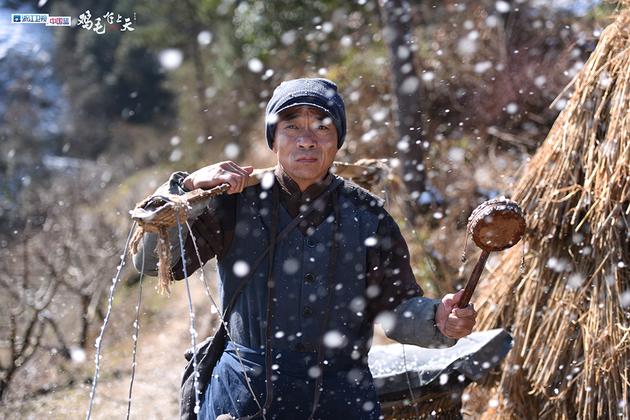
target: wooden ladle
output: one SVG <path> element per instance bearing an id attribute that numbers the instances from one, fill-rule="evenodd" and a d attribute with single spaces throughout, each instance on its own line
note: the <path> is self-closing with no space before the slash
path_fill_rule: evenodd
<path id="1" fill-rule="evenodd" d="M 468 220 L 467 229 L 476 245 L 481 248 L 482 252 L 466 284 L 462 297 L 456 306 L 460 308 L 466 307 L 469 303 L 490 253 L 496 251 L 500 251 L 511 247 L 519 242 L 524 234 L 526 225 L 523 213 L 517 203 L 504 197 L 500 197 L 485 202 L 478 206 L 472 213 Z"/>

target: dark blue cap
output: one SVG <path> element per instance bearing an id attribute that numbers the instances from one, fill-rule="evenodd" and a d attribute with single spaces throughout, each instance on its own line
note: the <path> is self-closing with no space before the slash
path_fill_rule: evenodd
<path id="1" fill-rule="evenodd" d="M 341 148 L 344 142 L 346 131 L 346 119 L 344 101 L 338 93 L 336 84 L 328 79 L 320 78 L 302 78 L 282 82 L 275 90 L 266 108 L 265 122 L 266 126 L 266 140 L 270 148 L 272 148 L 275 129 L 279 114 L 286 109 L 298 106 L 311 106 L 323 110 L 332 120 L 336 127 L 338 136 L 337 149 Z"/>

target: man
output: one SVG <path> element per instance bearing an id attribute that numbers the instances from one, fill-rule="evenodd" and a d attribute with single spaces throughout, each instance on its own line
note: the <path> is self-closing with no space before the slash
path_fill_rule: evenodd
<path id="1" fill-rule="evenodd" d="M 407 246 L 394 220 L 382 207 L 382 201 L 364 190 L 331 174 L 329 170 L 346 134 L 345 106 L 334 83 L 325 79 L 298 79 L 285 82 L 276 88 L 266 110 L 266 140 L 278 160 L 270 182 L 244 187 L 253 168 L 229 162 L 216 163 L 189 174 L 180 172 L 173 175 L 167 187 L 174 193 L 201 188 L 207 189 L 229 182 L 228 195 L 216 196 L 201 215 L 192 217 L 191 235 L 186 238 L 185 259 L 181 259 L 175 241 L 172 246 L 175 278 L 182 278 L 184 261 L 187 274 L 200 266 L 193 243 L 197 242 L 203 263 L 216 255 L 219 275 L 219 288 L 224 308 L 237 292 L 237 298 L 227 317 L 230 338 L 205 389 L 199 418 L 213 419 L 225 413 L 240 419 L 264 414 L 266 418 L 292 419 L 345 417 L 355 419 L 378 419 L 380 407 L 367 362 L 375 318 L 382 315 L 388 336 L 398 341 L 429 347 L 449 346 L 470 333 L 475 323 L 476 313 L 472 307 L 455 308 L 462 292 L 446 295 L 441 301 L 425 298 L 412 273 Z M 152 250 L 156 239 L 147 234 L 144 241 L 145 248 Z M 146 256 L 145 267 L 155 267 L 155 257 Z M 140 268 L 142 252 L 134 257 L 135 266 Z M 274 241 L 283 229 L 289 229 L 279 241 Z M 245 277 L 247 281 L 239 293 L 237 289 Z"/>

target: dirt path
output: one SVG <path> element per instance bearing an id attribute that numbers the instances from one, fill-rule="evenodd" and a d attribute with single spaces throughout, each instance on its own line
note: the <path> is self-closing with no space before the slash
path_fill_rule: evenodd
<path id="1" fill-rule="evenodd" d="M 147 320 L 141 318 L 141 328 L 139 338 L 136 373 L 132 397 L 131 419 L 156 420 L 178 418 L 179 385 L 185 361 L 183 353 L 190 345 L 188 305 L 184 283 L 179 281 L 173 288 L 170 298 L 163 296 L 148 296 L 155 293 L 150 283 L 144 288 L 143 299 L 154 304 L 157 300 L 160 308 Z M 127 343 L 114 343 L 106 337 L 103 346 L 101 372 L 92 414 L 92 419 L 126 419 L 129 384 L 131 376 L 131 345 Z M 9 402 L 0 409 L 0 419 L 84 419 L 88 408 L 90 387 L 87 383 L 54 391 L 42 396 Z M 190 281 L 199 335 L 203 339 L 209 331 L 210 312 L 208 299 L 199 280 L 195 277 Z M 91 354 L 85 364 L 83 379 L 90 377 L 94 372 L 93 358 Z M 115 320 L 115 305 L 110 328 L 131 324 L 130 320 Z M 213 276 L 208 282 L 214 284 Z"/>
<path id="2" fill-rule="evenodd" d="M 145 313 L 141 319 L 136 372 L 133 391 L 130 418 L 148 420 L 176 419 L 178 415 L 179 386 L 185 362 L 183 352 L 191 346 L 189 330 L 190 326 L 185 286 L 183 282 L 177 282 L 172 288 L 172 296 L 157 296 L 153 286 L 155 279 L 149 279 L 145 284 L 142 307 Z M 115 302 L 112 318 L 104 339 L 100 376 L 92 413 L 92 419 L 126 419 L 129 384 L 131 376 L 131 326 L 132 319 L 126 319 L 115 303 L 135 306 L 135 300 L 127 298 L 125 302 Z M 90 384 L 81 383 L 40 396 L 10 401 L 0 409 L 0 419 L 84 419 L 89 403 Z M 210 333 L 210 322 L 215 316 L 210 314 L 210 304 L 198 277 L 194 276 L 190 281 L 196 317 L 196 327 L 201 341 Z M 93 353 L 81 368 L 82 374 L 76 376 L 86 380 L 94 374 Z M 387 340 L 380 329 L 376 327 L 374 344 L 380 344 Z M 125 334 L 125 339 L 114 342 L 112 329 L 123 329 L 117 335 Z M 207 269 L 208 284 L 215 285 L 215 270 Z M 130 294 L 135 296 L 135 287 Z"/>

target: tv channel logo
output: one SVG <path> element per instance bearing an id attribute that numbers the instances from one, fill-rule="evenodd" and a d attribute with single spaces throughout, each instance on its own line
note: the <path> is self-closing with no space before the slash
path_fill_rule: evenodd
<path id="1" fill-rule="evenodd" d="M 46 21 L 46 26 L 71 26 L 71 17 L 69 16 L 49 16 L 47 22 Z"/>
<path id="2" fill-rule="evenodd" d="M 12 14 L 12 23 L 27 23 L 42 24 L 46 24 L 48 18 L 48 14 L 41 14 L 25 13 L 20 14 Z"/>
<path id="3" fill-rule="evenodd" d="M 50 16 L 47 14 L 41 14 L 21 13 L 19 14 L 12 14 L 12 23 L 27 23 L 44 24 L 47 26 L 71 26 L 71 16 Z"/>

